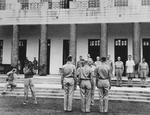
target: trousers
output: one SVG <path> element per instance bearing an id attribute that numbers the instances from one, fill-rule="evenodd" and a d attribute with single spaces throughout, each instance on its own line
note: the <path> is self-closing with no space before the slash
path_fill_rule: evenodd
<path id="1" fill-rule="evenodd" d="M 64 110 L 67 111 L 72 111 L 72 103 L 74 91 L 74 79 L 72 78 L 64 78 L 63 82 L 64 88 Z"/>
<path id="2" fill-rule="evenodd" d="M 80 86 L 81 101 L 81 111 L 84 112 L 90 112 L 91 98 L 91 84 L 90 80 L 82 80 Z"/>
<path id="3" fill-rule="evenodd" d="M 109 80 L 98 80 L 98 84 L 97 85 L 99 93 L 99 108 L 100 112 L 108 112 L 108 99 L 109 89 L 110 85 Z"/>

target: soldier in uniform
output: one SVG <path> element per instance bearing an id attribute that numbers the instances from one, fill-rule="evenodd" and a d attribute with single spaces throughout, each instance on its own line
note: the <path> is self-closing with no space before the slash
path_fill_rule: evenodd
<path id="1" fill-rule="evenodd" d="M 77 61 L 77 68 L 81 67 L 82 65 L 81 64 L 84 60 L 82 56 L 80 56 L 79 59 L 79 61 Z"/>
<path id="2" fill-rule="evenodd" d="M 115 72 L 117 79 L 117 86 L 121 86 L 122 82 L 122 76 L 124 69 L 124 67 L 123 62 L 122 62 L 120 57 L 116 58 L 119 60 L 115 62 Z"/>
<path id="3" fill-rule="evenodd" d="M 133 61 L 131 54 L 130 56 L 129 54 L 128 59 L 126 62 L 126 72 L 128 79 L 128 87 L 132 87 L 132 80 L 134 76 L 134 65 L 135 67 L 134 59 Z"/>
<path id="4" fill-rule="evenodd" d="M 61 81 L 62 87 L 64 90 L 65 91 L 64 96 L 64 111 L 72 111 L 72 103 L 74 91 L 76 87 L 75 85 L 76 81 L 76 69 L 75 65 L 72 64 L 72 56 L 68 56 L 67 61 L 67 62 L 64 66 L 63 64 L 62 70 L 61 74 L 62 72 Z"/>
<path id="5" fill-rule="evenodd" d="M 96 85 L 98 89 L 99 93 L 99 106 L 100 112 L 107 113 L 108 111 L 108 97 L 109 91 L 111 87 L 111 71 L 109 66 L 106 62 L 106 58 L 104 57 L 102 57 L 101 61 L 102 61 L 101 65 L 97 67 L 96 67 L 95 71 L 96 81 Z"/>
<path id="6" fill-rule="evenodd" d="M 138 69 L 139 74 L 141 79 L 141 82 L 142 86 L 140 87 L 146 87 L 146 79 L 149 72 L 149 68 L 147 62 L 145 62 L 145 57 L 144 59 L 143 57 L 142 62 L 140 62 Z"/>
<path id="7" fill-rule="evenodd" d="M 109 66 L 111 74 L 111 78 L 113 75 L 113 62 L 114 61 L 110 60 L 110 55 L 108 55 L 107 58 L 107 63 Z"/>
<path id="8" fill-rule="evenodd" d="M 95 64 L 94 64 L 92 59 L 89 59 L 88 63 L 91 68 L 93 75 L 91 77 L 91 105 L 94 105 L 94 96 L 96 84 L 96 78 L 94 74 L 94 71 L 96 67 Z"/>
<path id="9" fill-rule="evenodd" d="M 91 80 L 93 72 L 91 68 L 88 64 L 88 61 L 84 61 L 84 66 L 78 69 L 77 75 L 79 79 L 79 83 L 81 98 L 81 111 L 84 112 L 90 112 L 91 96 Z"/>
<path id="10" fill-rule="evenodd" d="M 101 64 L 100 57 L 98 56 L 96 57 L 95 66 L 99 66 Z"/>

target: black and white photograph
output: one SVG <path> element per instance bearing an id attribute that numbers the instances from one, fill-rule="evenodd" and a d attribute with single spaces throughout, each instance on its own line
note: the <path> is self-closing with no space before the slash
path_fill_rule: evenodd
<path id="1" fill-rule="evenodd" d="M 150 30 L 150 0 L 0 0 L 0 115 L 150 115 Z"/>

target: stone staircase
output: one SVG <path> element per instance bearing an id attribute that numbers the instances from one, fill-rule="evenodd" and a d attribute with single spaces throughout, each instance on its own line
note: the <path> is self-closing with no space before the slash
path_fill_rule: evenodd
<path id="1" fill-rule="evenodd" d="M 146 102 L 150 102 L 150 78 L 148 78 L 147 83 L 147 87 L 145 88 L 141 88 L 140 79 L 134 79 L 133 83 L 133 87 L 125 87 L 128 85 L 127 82 L 127 78 L 124 77 L 123 80 L 123 87 L 116 87 L 116 80 L 114 77 L 112 80 L 112 87 L 110 93 L 110 97 L 109 95 L 110 100 L 114 100 L 131 101 Z M 60 80 L 60 76 L 58 75 L 51 75 L 47 76 L 35 76 L 34 78 L 34 82 L 36 90 L 36 93 L 37 97 L 46 98 L 63 98 L 63 93 L 64 95 L 62 88 L 61 90 Z M 9 91 L 8 89 L 8 93 L 5 95 L 0 95 L 3 96 L 22 96 L 24 95 L 23 75 L 19 75 L 19 79 L 16 79 L 15 81 L 17 85 L 17 88 L 13 91 Z M 0 75 L 0 91 L 1 93 L 5 84 L 5 80 L 7 76 L 5 75 Z M 80 92 L 79 87 L 78 87 L 74 94 L 74 98 L 76 99 L 80 99 Z M 97 101 L 98 97 L 98 91 L 96 88 L 95 94 L 95 98 Z M 31 95 L 30 92 L 29 95 Z"/>

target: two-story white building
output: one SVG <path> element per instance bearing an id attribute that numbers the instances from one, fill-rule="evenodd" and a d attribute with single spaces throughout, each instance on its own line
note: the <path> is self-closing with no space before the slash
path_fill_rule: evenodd
<path id="1" fill-rule="evenodd" d="M 143 56 L 150 63 L 150 0 L 0 0 L 0 63 L 5 65 L 6 64 L 11 64 L 12 66 L 16 66 L 19 59 L 23 65 L 25 57 L 32 61 L 33 57 L 37 57 L 40 66 L 45 65 L 45 69 L 44 73 L 51 74 L 59 74 L 59 69 L 65 62 L 66 57 L 70 54 L 74 57 L 75 61 L 77 61 L 80 55 L 86 58 L 87 54 L 91 54 L 91 56 L 95 61 L 96 56 L 102 56 L 111 55 L 111 58 L 114 62 L 117 56 L 121 56 L 122 60 L 125 62 L 129 54 L 133 55 L 135 62 L 138 63 Z"/>

